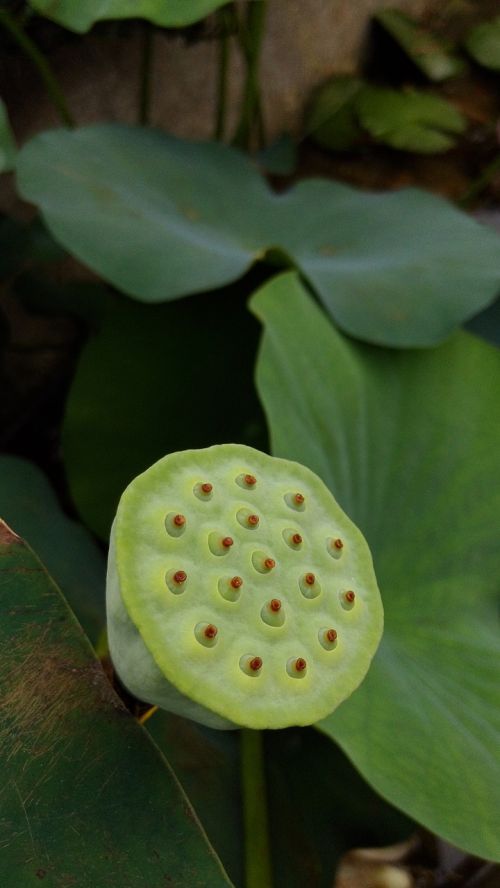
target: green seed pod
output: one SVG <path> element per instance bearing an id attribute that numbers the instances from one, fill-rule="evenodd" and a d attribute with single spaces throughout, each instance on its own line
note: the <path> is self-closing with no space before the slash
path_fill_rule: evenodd
<path id="1" fill-rule="evenodd" d="M 306 467 L 239 445 L 229 444 L 167 455 L 134 480 L 122 495 L 113 527 L 108 568 L 107 598 L 110 651 L 118 674 L 127 688 L 139 698 L 213 727 L 279 728 L 313 723 L 326 716 L 354 691 L 366 674 L 383 632 L 383 613 L 369 549 L 361 533 L 345 515 L 321 480 Z"/>

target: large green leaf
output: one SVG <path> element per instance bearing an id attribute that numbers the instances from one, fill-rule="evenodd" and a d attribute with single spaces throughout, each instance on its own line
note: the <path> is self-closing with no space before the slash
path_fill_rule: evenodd
<path id="1" fill-rule="evenodd" d="M 101 327 L 84 348 L 69 397 L 63 430 L 63 446 L 66 469 L 73 498 L 82 518 L 96 532 L 106 539 L 122 491 L 137 474 L 168 452 L 236 440 L 260 446 L 259 433 L 264 424 L 253 387 L 252 375 L 259 330 L 236 292 L 213 294 L 210 299 L 198 297 L 158 306 L 145 306 L 124 298 L 111 298 L 104 311 Z"/>
<path id="2" fill-rule="evenodd" d="M 35 11 L 70 29 L 80 33 L 88 31 L 97 21 L 111 19 L 144 18 L 159 26 L 168 27 L 180 27 L 188 25 L 204 17 L 217 8 L 229 2 L 229 0 L 28 0 Z"/>
<path id="3" fill-rule="evenodd" d="M 34 546 L 57 584 L 64 589 L 68 600 L 91 640 L 96 643 L 105 624 L 105 558 L 86 530 L 65 516 L 48 481 L 36 466 L 22 459 L 7 455 L 0 455 L 0 515 Z"/>
<path id="4" fill-rule="evenodd" d="M 458 324 L 492 300 L 500 284 L 500 244 L 498 237 L 441 199 L 413 189 L 387 194 L 365 194 L 342 184 L 319 180 L 305 181 L 283 195 L 272 194 L 250 161 L 226 145 L 183 142 L 155 131 L 104 124 L 76 131 L 55 131 L 39 135 L 22 150 L 18 165 L 19 186 L 24 197 L 39 205 L 54 236 L 75 255 L 128 294 L 148 302 L 159 302 L 233 281 L 272 246 L 292 258 L 313 285 L 338 324 L 354 336 L 391 345 L 425 345 L 441 340 Z"/>
<path id="5" fill-rule="evenodd" d="M 230 885 L 163 756 L 124 708 L 108 683 L 83 634 L 47 573 L 26 544 L 0 521 L 0 761 L 2 772 L 0 792 L 0 881 L 3 888 L 28 888 L 39 885 L 90 888 L 119 885 L 125 888 L 163 888 L 170 884 L 184 888 L 221 888 Z"/>
<path id="6" fill-rule="evenodd" d="M 274 454 L 303 462 L 320 475 L 369 540 L 384 604 L 386 627 L 382 644 L 360 689 L 320 725 L 321 729 L 337 740 L 361 772 L 380 793 L 440 835 L 478 855 L 500 860 L 498 753 L 500 746 L 500 674 L 497 608 L 500 579 L 500 490 L 497 483 L 500 467 L 500 351 L 461 331 L 442 347 L 420 352 L 392 352 L 351 342 L 335 330 L 293 276 L 287 272 L 255 295 L 252 308 L 266 326 L 258 368 L 258 384 L 269 416 Z"/>

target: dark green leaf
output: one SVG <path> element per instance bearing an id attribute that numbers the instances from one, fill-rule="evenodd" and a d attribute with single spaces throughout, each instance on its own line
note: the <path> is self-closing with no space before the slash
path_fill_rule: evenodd
<path id="1" fill-rule="evenodd" d="M 315 93 L 305 121 L 305 130 L 320 146 L 332 150 L 346 150 L 351 148 L 364 137 L 358 123 L 356 113 L 356 97 L 363 85 L 361 80 L 352 76 L 337 76 L 326 83 Z"/>
<path id="2" fill-rule="evenodd" d="M 96 643 L 105 625 L 105 561 L 102 554 L 86 530 L 64 515 L 48 481 L 37 467 L 24 460 L 9 455 L 0 455 L 0 513 L 37 551 L 60 588 L 64 589 L 70 604 L 92 641 Z"/>
<path id="3" fill-rule="evenodd" d="M 431 80 L 437 82 L 461 74 L 464 68 L 464 62 L 450 51 L 446 44 L 433 34 L 403 12 L 397 9 L 384 9 L 376 14 L 375 19 L 396 42 L 418 68 Z"/>
<path id="4" fill-rule="evenodd" d="M 448 150 L 454 145 L 453 135 L 460 134 L 466 127 L 465 119 L 452 105 L 440 97 L 410 89 L 399 91 L 380 87 L 368 86 L 361 90 L 356 100 L 356 106 L 360 122 L 375 139 L 398 149 L 423 153 L 436 153 Z"/>
<path id="5" fill-rule="evenodd" d="M 2 100 L 0 98 L 0 173 L 9 171 L 13 169 L 15 164 L 15 158 L 17 149 L 15 141 L 8 118 L 6 109 Z"/>
<path id="6" fill-rule="evenodd" d="M 164 758 L 116 697 L 81 630 L 39 561 L 20 539 L 2 522 L 0 526 L 0 719 L 2 784 L 0 790 L 0 881 L 3 888 L 36 888 L 43 879 L 48 886 L 77 886 L 81 888 L 164 888 L 169 885 L 181 888 L 220 888 L 230 885 Z"/>
<path id="7" fill-rule="evenodd" d="M 482 65 L 486 67 L 497 71 L 500 70 L 500 16 L 493 20 L 477 25 L 469 34 L 465 42 L 466 49 L 474 59 Z"/>
<path id="8" fill-rule="evenodd" d="M 84 349 L 70 394 L 63 430 L 63 446 L 68 479 L 74 501 L 83 519 L 96 532 L 106 539 L 121 493 L 132 478 L 169 452 L 234 440 L 260 445 L 261 419 L 252 379 L 258 327 L 235 292 L 214 294 L 208 299 L 199 297 L 159 306 L 144 306 L 123 298 L 109 299 L 100 328 Z"/>
<path id="9" fill-rule="evenodd" d="M 157 25 L 164 27 L 183 27 L 203 18 L 217 8 L 229 2 L 229 0 L 55 0 L 28 0 L 35 11 L 70 29 L 80 33 L 88 31 L 97 21 L 109 19 L 144 18 Z"/>
<path id="10" fill-rule="evenodd" d="M 337 183 L 319 180 L 304 181 L 283 195 L 272 195 L 250 162 L 235 151 L 219 144 L 197 144 L 180 141 L 154 131 L 107 125 L 75 131 L 56 131 L 38 136 L 22 150 L 18 166 L 20 188 L 25 198 L 39 204 L 54 236 L 75 255 L 128 294 L 149 302 L 159 302 L 233 281 L 272 246 L 291 257 L 318 292 L 337 323 L 348 332 L 360 338 L 396 346 L 433 344 L 492 300 L 500 284 L 500 242 L 496 236 L 441 199 L 413 189 L 387 194 L 366 194 Z"/>
<path id="11" fill-rule="evenodd" d="M 353 695 L 319 726 L 337 741 L 365 777 L 386 798 L 453 843 L 485 858 L 500 859 L 498 755 L 500 744 L 500 673 L 498 633 L 500 490 L 496 482 L 500 469 L 500 352 L 468 334 L 459 332 L 442 347 L 419 352 L 396 352 L 355 344 L 336 331 L 303 290 L 295 275 L 288 273 L 276 279 L 253 297 L 252 308 L 266 325 L 258 369 L 258 382 L 270 422 L 274 454 L 303 462 L 319 474 L 366 536 L 372 550 L 385 610 L 386 631 L 367 678 Z"/>

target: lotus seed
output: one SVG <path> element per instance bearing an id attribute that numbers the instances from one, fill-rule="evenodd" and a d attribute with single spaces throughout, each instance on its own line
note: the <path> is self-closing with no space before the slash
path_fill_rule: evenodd
<path id="1" fill-rule="evenodd" d="M 258 656 L 248 655 L 249 654 L 241 656 L 239 663 L 240 669 L 247 675 L 251 677 L 255 677 L 259 675 L 261 671 L 263 663 L 262 658 Z"/>
<path id="2" fill-rule="evenodd" d="M 122 496 L 113 528 L 108 571 L 109 641 L 114 665 L 125 686 L 139 698 L 215 727 L 280 728 L 295 724 L 311 724 L 325 717 L 357 687 L 367 670 L 382 634 L 382 610 L 368 548 L 359 531 L 342 511 L 324 484 L 307 468 L 240 445 L 219 445 L 210 448 L 168 455 L 133 481 Z"/>
<path id="3" fill-rule="evenodd" d="M 196 624 L 194 632 L 197 639 L 200 643 L 206 647 L 212 647 L 218 642 L 218 630 L 216 626 L 210 623 L 201 623 Z"/>
<path id="4" fill-rule="evenodd" d="M 183 570 L 179 570 L 174 573 L 173 577 L 174 581 L 178 584 L 182 584 L 186 582 L 187 578 L 187 574 Z"/>
<path id="5" fill-rule="evenodd" d="M 280 627 L 284 625 L 285 621 L 285 613 L 280 599 L 273 599 L 264 604 L 261 610 L 261 617 L 264 622 L 270 626 L 275 627 Z"/>
<path id="6" fill-rule="evenodd" d="M 287 671 L 290 676 L 296 678 L 301 678 L 305 676 L 307 668 L 307 664 L 305 659 L 301 657 L 296 658 L 292 657 L 287 662 Z"/>
<path id="7" fill-rule="evenodd" d="M 236 576 L 229 579 L 227 578 L 220 578 L 218 581 L 218 590 L 222 597 L 228 601 L 235 602 L 239 600 L 241 586 L 243 585 L 243 581 L 241 577 Z"/>
<path id="8" fill-rule="evenodd" d="M 252 529 L 258 527 L 260 521 L 259 516 L 253 513 L 247 509 L 243 508 L 239 509 L 236 516 L 238 521 L 241 525 L 243 527 Z"/>
<path id="9" fill-rule="evenodd" d="M 337 639 L 338 635 L 336 630 L 332 628 L 327 629 L 321 629 L 318 634 L 318 637 L 321 645 L 327 650 L 333 650 L 336 646 Z"/>
<path id="10" fill-rule="evenodd" d="M 303 596 L 308 599 L 314 599 L 320 596 L 322 589 L 321 585 L 318 581 L 314 573 L 308 572 L 299 579 L 299 586 Z"/>

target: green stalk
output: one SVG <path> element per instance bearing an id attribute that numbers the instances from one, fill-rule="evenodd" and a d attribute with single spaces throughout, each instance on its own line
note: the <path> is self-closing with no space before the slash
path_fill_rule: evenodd
<path id="1" fill-rule="evenodd" d="M 266 12 L 266 0 L 257 0 L 248 5 L 245 24 L 239 30 L 241 48 L 245 57 L 247 70 L 240 120 L 233 140 L 235 144 L 243 148 L 249 149 L 256 124 L 259 128 L 262 141 L 263 130 L 258 69 Z"/>
<path id="2" fill-rule="evenodd" d="M 32 40 L 12 16 L 6 10 L 0 10 L 0 23 L 11 35 L 21 49 L 36 67 L 52 102 L 58 112 L 62 122 L 69 127 L 73 127 L 75 123 L 67 106 L 65 97 L 48 61 Z"/>
<path id="3" fill-rule="evenodd" d="M 263 749 L 263 735 L 261 731 L 242 728 L 241 733 L 241 755 L 245 848 L 245 869 L 246 877 L 245 888 L 272 888 L 272 876 L 268 821 L 268 814 Z"/>
<path id="4" fill-rule="evenodd" d="M 154 32 L 150 26 L 146 24 L 144 30 L 144 36 L 142 48 L 140 74 L 140 91 L 139 112 L 138 119 L 140 124 L 145 125 L 149 125 L 151 101 L 151 91 L 152 73 L 154 42 Z"/>

